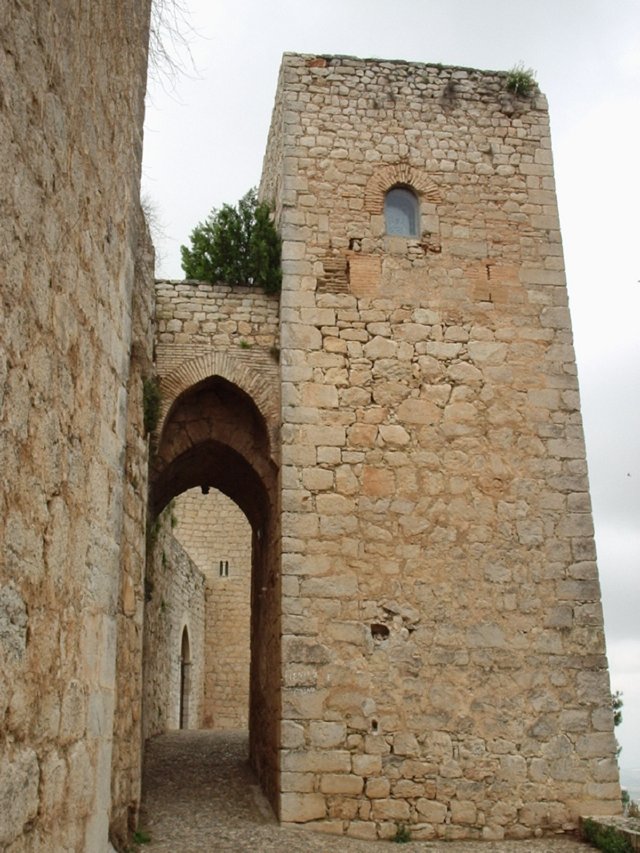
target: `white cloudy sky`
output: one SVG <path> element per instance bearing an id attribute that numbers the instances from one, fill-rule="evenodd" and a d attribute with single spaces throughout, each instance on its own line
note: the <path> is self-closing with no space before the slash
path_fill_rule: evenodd
<path id="1" fill-rule="evenodd" d="M 280 59 L 284 51 L 338 54 L 443 63 L 491 69 L 508 69 L 520 61 L 533 68 L 550 104 L 558 194 L 583 403 L 612 686 L 624 692 L 624 721 L 617 733 L 623 748 L 621 763 L 624 769 L 640 768 L 640 601 L 638 575 L 640 564 L 640 273 L 640 3 L 636 0 L 321 0 L 313 3 L 293 0 L 182 0 L 194 33 L 189 38 L 194 66 L 175 80 L 173 91 L 152 81 L 147 110 L 143 188 L 156 209 L 165 236 L 157 240 L 159 276 L 180 278 L 179 247 L 212 207 L 235 201 L 259 180 Z"/>

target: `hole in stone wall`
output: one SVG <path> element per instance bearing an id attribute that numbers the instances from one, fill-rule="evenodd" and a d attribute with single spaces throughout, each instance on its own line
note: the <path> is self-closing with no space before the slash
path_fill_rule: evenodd
<path id="1" fill-rule="evenodd" d="M 376 719 L 372 719 L 371 722 L 371 728 L 372 732 L 376 733 L 378 730 L 378 722 Z"/>
<path id="2" fill-rule="evenodd" d="M 389 637 L 390 632 L 388 626 L 380 623 L 373 623 L 370 627 L 372 638 L 376 641 L 381 642 Z"/>

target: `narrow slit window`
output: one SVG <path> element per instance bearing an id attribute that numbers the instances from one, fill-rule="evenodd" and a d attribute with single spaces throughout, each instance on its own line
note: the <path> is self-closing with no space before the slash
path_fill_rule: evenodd
<path id="1" fill-rule="evenodd" d="M 419 208 L 417 196 L 409 189 L 405 187 L 394 187 L 386 193 L 384 205 L 385 226 L 387 235 L 414 237 L 419 236 Z"/>
<path id="2" fill-rule="evenodd" d="M 229 564 L 228 560 L 219 560 L 219 577 L 229 577 Z"/>

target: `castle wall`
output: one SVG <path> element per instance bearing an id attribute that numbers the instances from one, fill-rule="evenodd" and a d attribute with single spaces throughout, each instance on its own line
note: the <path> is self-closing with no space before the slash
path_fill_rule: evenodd
<path id="1" fill-rule="evenodd" d="M 129 830 L 137 829 L 141 787 L 143 741 L 142 736 L 142 658 L 147 516 L 149 445 L 144 423 L 144 383 L 152 380 L 154 370 L 152 362 L 154 326 L 154 252 L 145 225 L 140 221 L 140 237 L 135 259 L 135 285 L 132 308 L 132 337 L 129 374 L 127 388 L 126 443 L 124 464 L 123 527 L 121 536 L 119 601 L 117 611 L 116 664 L 116 699 L 114 713 L 111 795 L 110 836 L 125 847 Z"/>
<path id="2" fill-rule="evenodd" d="M 143 735 L 144 739 L 178 728 L 196 729 L 202 727 L 205 644 L 205 578 L 173 534 L 175 519 L 171 506 L 156 519 L 151 536 L 153 543 L 148 556 L 145 583 L 144 664 L 144 694 Z M 181 667 L 183 632 L 187 628 L 189 652 L 188 684 L 184 704 L 188 711 L 181 724 L 180 714 L 181 700 Z"/>
<path id="3" fill-rule="evenodd" d="M 509 95 L 504 74 L 394 62 L 285 55 L 260 194 L 279 197 L 278 218 L 283 239 L 283 289 L 281 298 L 283 686 L 281 814 L 284 822 L 322 823 L 324 829 L 365 838 L 394 836 L 398 823 L 411 824 L 413 838 L 516 837 L 571 828 L 580 813 L 619 811 L 619 790 L 586 464 L 556 201 L 546 103 L 537 91 L 527 100 Z M 420 201 L 420 230 L 415 239 L 386 234 L 383 210 L 385 192 L 396 184 L 412 186 Z"/>
<path id="4" fill-rule="evenodd" d="M 190 282 L 157 282 L 158 334 L 156 352 L 162 399 L 158 452 L 152 467 L 152 512 L 157 512 L 170 500 L 193 487 L 219 488 L 239 505 L 251 524 L 251 654 L 249 694 L 250 761 L 273 808 L 278 809 L 279 789 L 281 627 L 279 454 L 280 448 L 279 296 L 268 296 L 256 288 L 239 288 Z"/>
<path id="5" fill-rule="evenodd" d="M 0 569 L 0 717 L 4 721 L 0 750 L 0 846 L 13 851 L 106 850 L 111 804 L 112 737 L 116 696 L 116 636 L 118 632 L 121 558 L 125 515 L 144 515 L 144 490 L 124 510 L 126 421 L 136 250 L 140 229 L 138 197 L 149 3 L 130 0 L 84 4 L 20 3 L 10 0 L 0 10 L 3 97 L 0 103 L 0 145 L 3 179 L 0 183 L 0 263 L 4 306 L 0 318 L 0 538 L 4 555 Z M 138 459 L 130 461 L 135 468 L 144 457 L 144 448 L 137 443 Z"/>
<path id="6" fill-rule="evenodd" d="M 258 288 L 232 288 L 227 285 L 192 281 L 176 281 L 158 280 L 156 284 L 156 361 L 162 396 L 162 418 L 166 417 L 179 396 L 196 384 L 213 375 L 218 375 L 237 385 L 254 400 L 267 420 L 272 452 L 277 458 L 279 451 L 280 388 L 279 375 L 279 304 L 278 295 L 268 295 Z"/>
<path id="7" fill-rule="evenodd" d="M 203 727 L 221 729 L 246 728 L 248 724 L 250 651 L 251 533 L 249 522 L 234 502 L 215 489 L 203 496 L 200 489 L 191 489 L 175 499 L 173 509 L 177 522 L 174 534 L 206 579 L 205 654 Z"/>
<path id="8" fill-rule="evenodd" d="M 277 374 L 277 351 L 279 328 L 279 308 L 277 296 L 266 294 L 258 288 L 232 288 L 227 285 L 192 281 L 174 281 L 160 280 L 156 282 L 157 356 L 158 373 L 164 377 L 183 364 L 212 351 L 230 352 L 259 372 L 265 371 L 270 375 Z"/>

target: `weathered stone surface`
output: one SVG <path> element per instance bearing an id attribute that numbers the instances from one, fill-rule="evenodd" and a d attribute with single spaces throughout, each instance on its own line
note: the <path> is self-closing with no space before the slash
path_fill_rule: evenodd
<path id="1" fill-rule="evenodd" d="M 323 795 L 318 793 L 283 793 L 281 797 L 281 820 L 285 822 L 291 822 L 302 823 L 319 819 L 325 817 L 326 812 L 325 799 Z"/>
<path id="2" fill-rule="evenodd" d="M 202 727 L 212 712 L 213 698 L 209 695 L 205 706 L 212 662 L 205 652 L 206 610 L 206 578 L 172 533 L 172 509 L 168 508 L 157 520 L 156 540 L 147 557 L 145 623 L 143 648 L 145 659 L 143 736 L 145 740 L 170 729 Z M 246 684 L 239 700 L 248 698 Z M 241 706 L 246 720 L 247 707 Z"/>
<path id="3" fill-rule="evenodd" d="M 0 760 L 0 843 L 7 846 L 22 835 L 25 825 L 34 819 L 38 809 L 38 789 L 39 769 L 36 753 L 28 748 L 19 748 L 6 753 Z"/>
<path id="4" fill-rule="evenodd" d="M 284 242 L 282 297 L 198 282 L 158 282 L 156 354 L 163 398 L 151 477 L 151 521 L 180 491 L 213 486 L 232 496 L 248 520 L 242 529 L 242 583 L 232 590 L 197 510 L 185 500 L 177 516 L 191 559 L 171 535 L 170 509 L 152 531 L 144 579 L 148 442 L 143 421 L 143 381 L 152 375 L 152 263 L 137 202 L 148 5 L 122 2 L 114 10 L 97 1 L 91 11 L 14 10 L 3 36 L 9 45 L 0 137 L 7 173 L 0 238 L 7 293 L 0 349 L 1 469 L 9 487 L 0 521 L 5 557 L 0 584 L 0 711 L 6 723 L 0 757 L 0 841 L 24 849 L 107 849 L 107 826 L 122 844 L 139 805 L 141 737 L 184 723 L 242 724 L 249 694 L 252 762 L 281 819 L 365 839 L 394 837 L 399 821 L 413 826 L 416 838 L 522 838 L 570 829 L 582 809 L 614 812 L 620 808 L 595 556 L 544 99 L 538 96 L 506 110 L 505 76 L 497 73 L 345 58 L 286 56 L 263 173 L 262 196 L 273 202 Z M 385 194 L 396 185 L 413 188 L 417 202 L 417 235 L 385 234 Z M 233 640 L 217 660 L 205 623 L 223 626 Z M 252 588 L 250 653 L 248 586 Z"/>
<path id="5" fill-rule="evenodd" d="M 140 788 L 140 630 L 142 622 L 147 448 L 142 421 L 142 376 L 151 374 L 153 283 L 148 274 L 153 260 L 138 199 L 150 2 L 98 1 L 89 5 L 4 3 L 1 14 L 2 96 L 0 100 L 0 158 L 5 179 L 0 194 L 0 262 L 3 297 L 0 339 L 0 538 L 3 554 L 0 570 L 0 674 L 3 729 L 0 751 L 0 846 L 20 850 L 106 850 L 110 816 L 115 832 L 136 813 Z M 125 573 L 132 579 L 125 612 L 120 597 Z"/>
<path id="6" fill-rule="evenodd" d="M 312 649 L 314 636 L 324 653 L 316 658 L 315 691 L 284 701 L 283 716 L 304 729 L 296 732 L 295 767 L 316 777 L 314 791 L 326 794 L 328 827 L 364 837 L 392 837 L 400 820 L 427 838 L 530 836 L 538 829 L 561 831 L 575 825 L 580 797 L 602 796 L 604 809 L 616 801 L 608 776 L 612 751 L 602 632 L 584 459 L 560 249 L 546 104 L 538 97 L 506 111 L 503 74 L 344 58 L 286 55 L 260 189 L 263 197 L 276 199 L 279 225 L 296 245 L 296 266 L 284 269 L 282 304 L 293 307 L 304 293 L 304 311 L 281 314 L 282 361 L 299 372 L 287 376 L 287 406 L 283 407 L 282 458 L 287 473 L 286 514 L 282 516 L 283 570 L 302 579 L 285 606 L 302 617 L 295 629 Z M 419 238 L 385 234 L 385 193 L 397 184 L 413 189 L 418 202 Z M 319 723 L 345 726 L 342 744 L 336 727 L 327 745 L 327 756 L 346 752 L 364 787 L 359 794 L 319 760 Z M 456 110 L 446 109 L 441 92 L 455 86 Z M 293 176 L 284 202 L 278 187 Z M 341 269 L 339 283 L 326 275 L 329 268 Z"/>
<path id="7" fill-rule="evenodd" d="M 5 658 L 14 662 L 18 661 L 23 657 L 26 647 L 27 626 L 28 622 L 26 606 L 24 601 L 16 589 L 11 584 L 0 588 L 0 642 Z"/>

